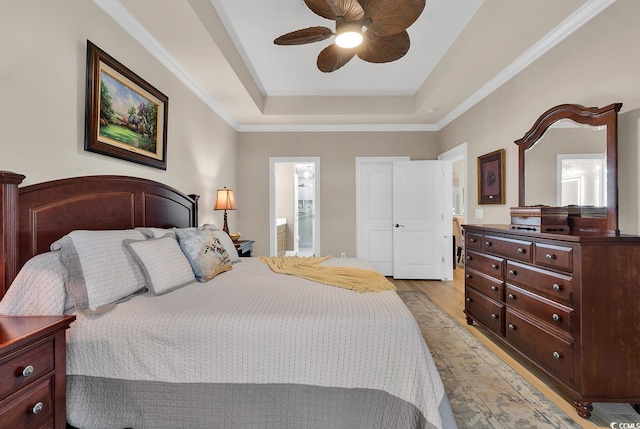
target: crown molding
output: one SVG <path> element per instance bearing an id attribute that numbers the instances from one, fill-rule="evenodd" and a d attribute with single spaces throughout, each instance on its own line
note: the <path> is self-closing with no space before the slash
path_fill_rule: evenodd
<path id="1" fill-rule="evenodd" d="M 579 28 L 616 1 L 617 0 L 590 0 L 582 6 L 539 41 L 493 78 L 475 93 L 444 117 L 437 124 L 437 128 L 441 129 L 450 123 L 493 92 L 563 40 Z"/>
<path id="2" fill-rule="evenodd" d="M 161 63 L 207 105 L 232 127 L 237 130 L 239 125 L 237 121 L 230 116 L 217 102 L 214 98 L 209 95 L 173 58 L 162 46 L 126 8 L 117 0 L 92 0 L 106 13 Z"/>
<path id="3" fill-rule="evenodd" d="M 294 124 L 253 124 L 249 125 L 240 125 L 237 131 L 240 132 L 412 132 L 439 131 L 436 124 Z"/>
<path id="4" fill-rule="evenodd" d="M 302 124 L 298 125 L 282 124 L 240 124 L 234 119 L 188 74 L 128 11 L 118 0 L 92 0 L 101 8 L 172 73 L 225 121 L 238 132 L 361 132 L 365 131 L 384 132 L 439 131 L 489 95 L 571 34 L 617 0 L 589 0 L 560 24 L 472 95 L 435 124 Z"/>

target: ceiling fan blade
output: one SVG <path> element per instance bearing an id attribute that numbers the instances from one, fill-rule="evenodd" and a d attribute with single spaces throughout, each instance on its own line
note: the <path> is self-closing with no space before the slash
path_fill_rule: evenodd
<path id="1" fill-rule="evenodd" d="M 410 41 L 408 33 L 404 31 L 394 35 L 388 36 L 382 36 L 365 31 L 365 41 L 356 49 L 356 53 L 359 58 L 365 61 L 373 63 L 383 63 L 395 61 L 401 58 L 408 52 L 410 45 Z"/>
<path id="2" fill-rule="evenodd" d="M 320 71 L 327 73 L 335 71 L 343 66 L 355 56 L 355 49 L 347 49 L 341 48 L 335 44 L 332 44 L 320 52 L 317 61 L 317 66 Z"/>
<path id="3" fill-rule="evenodd" d="M 368 31 L 372 31 L 377 34 L 386 36 L 396 34 L 404 30 L 414 23 L 421 14 L 425 7 L 425 0 L 358 0 L 365 12 L 365 17 L 372 20 L 371 24 L 367 24 Z"/>
<path id="4" fill-rule="evenodd" d="M 343 16 L 345 21 L 357 21 L 363 19 L 364 15 L 364 11 L 358 0 L 304 0 L 307 5 L 312 11 L 318 15 L 331 20 L 336 20 L 338 16 Z"/>
<path id="5" fill-rule="evenodd" d="M 316 42 L 324 40 L 332 36 L 333 34 L 332 30 L 326 27 L 317 26 L 315 27 L 311 27 L 295 31 L 288 33 L 279 37 L 274 40 L 274 44 L 281 45 L 298 45 Z"/>

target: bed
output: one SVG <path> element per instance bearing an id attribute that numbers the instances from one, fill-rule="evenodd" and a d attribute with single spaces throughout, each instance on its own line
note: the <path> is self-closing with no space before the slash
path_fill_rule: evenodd
<path id="1" fill-rule="evenodd" d="M 0 291 L 7 296 L 0 303 L 0 314 L 76 314 L 76 318 L 67 335 L 67 423 L 78 428 L 388 428 L 452 428 L 456 426 L 440 377 L 414 318 L 395 292 L 360 293 L 296 277 L 277 274 L 257 258 L 236 258 L 229 249 L 231 268 L 204 282 L 184 282 L 173 289 L 144 264 L 144 252 L 137 260 L 149 286 L 103 307 L 85 306 L 74 291 L 74 274 L 65 263 L 65 248 L 49 250 L 73 238 L 79 254 L 81 237 L 90 236 L 144 233 L 143 239 L 122 240 L 126 245 L 147 248 L 176 240 L 157 231 L 198 231 L 197 198 L 150 180 L 118 176 L 95 176 L 66 179 L 21 187 L 22 175 L 0 171 L 1 222 L 2 234 Z M 369 270 L 375 269 L 367 260 L 332 258 L 322 263 L 326 266 L 345 266 Z M 104 266 L 118 258 L 100 258 Z M 170 268 L 171 273 L 186 271 L 182 268 Z M 44 275 L 55 280 L 42 281 Z M 90 276 L 85 268 L 86 283 Z"/>

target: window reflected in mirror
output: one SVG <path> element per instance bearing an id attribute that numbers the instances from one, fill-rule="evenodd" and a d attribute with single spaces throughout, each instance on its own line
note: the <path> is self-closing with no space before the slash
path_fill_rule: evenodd
<path id="1" fill-rule="evenodd" d="M 605 153 L 599 154 L 557 154 L 557 177 L 561 178 L 558 184 L 558 197 L 557 206 L 563 206 L 575 205 L 584 206 L 606 206 L 606 189 L 605 184 L 606 170 Z"/>

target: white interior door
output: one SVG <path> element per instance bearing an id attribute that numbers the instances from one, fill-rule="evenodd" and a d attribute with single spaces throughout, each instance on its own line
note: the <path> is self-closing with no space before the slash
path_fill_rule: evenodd
<path id="1" fill-rule="evenodd" d="M 445 279 L 445 249 L 450 249 L 451 234 L 445 234 L 444 189 L 445 163 L 441 161 L 398 161 L 393 164 L 393 274 L 394 278 L 411 279 Z M 450 224 L 450 212 L 445 220 Z"/>
<path id="2" fill-rule="evenodd" d="M 381 273 L 387 276 L 393 276 L 393 213 L 392 209 L 393 197 L 393 162 L 400 160 L 408 161 L 410 157 L 378 157 L 372 158 L 362 157 L 356 159 L 356 177 L 357 245 L 357 257 L 371 261 Z"/>

